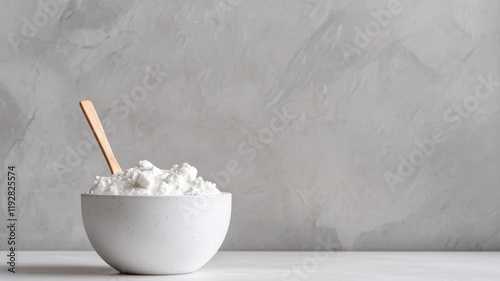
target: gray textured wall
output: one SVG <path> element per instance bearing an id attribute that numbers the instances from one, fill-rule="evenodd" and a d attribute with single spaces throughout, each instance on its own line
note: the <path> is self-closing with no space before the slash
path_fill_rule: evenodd
<path id="1" fill-rule="evenodd" d="M 500 58 L 500 1 L 491 1 L 257 1 L 222 0 L 210 1 L 6 1 L 0 1 L 0 157 L 5 171 L 7 164 L 15 164 L 18 170 L 19 240 L 22 249 L 90 249 L 80 217 L 79 193 L 88 190 L 94 176 L 109 173 L 78 106 L 79 99 L 93 99 L 121 165 L 128 168 L 144 158 L 165 169 L 185 161 L 197 166 L 203 178 L 213 179 L 218 173 L 220 188 L 234 194 L 233 220 L 223 249 L 315 249 L 321 240 L 331 240 L 337 249 L 500 250 L 499 177 L 500 145 Z M 2 187 L 0 222 L 6 219 L 6 172 L 0 172 Z M 4 226 L 1 230 L 2 249 L 6 247 Z"/>

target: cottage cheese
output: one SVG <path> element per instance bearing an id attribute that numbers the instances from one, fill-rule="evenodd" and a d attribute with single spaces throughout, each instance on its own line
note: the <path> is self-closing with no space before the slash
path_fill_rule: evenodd
<path id="1" fill-rule="evenodd" d="M 167 196 L 178 195 L 197 195 L 218 194 L 220 193 L 215 184 L 209 181 L 204 181 L 201 177 L 197 177 L 197 169 L 189 164 L 185 163 L 181 165 L 174 165 L 171 169 L 167 170 L 159 169 L 147 160 L 139 161 L 137 166 L 111 176 L 105 177 L 97 176 L 94 181 L 90 193 L 93 194 L 125 195 Z"/>

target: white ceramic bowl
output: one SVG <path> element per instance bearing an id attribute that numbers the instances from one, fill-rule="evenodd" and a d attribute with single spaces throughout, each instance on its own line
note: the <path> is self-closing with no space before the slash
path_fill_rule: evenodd
<path id="1" fill-rule="evenodd" d="M 231 193 L 201 196 L 138 196 L 116 195 L 98 195 L 86 193 L 81 194 L 81 203 L 83 222 L 88 237 L 94 249 L 104 261 L 117 270 L 123 273 L 134 274 L 179 274 L 192 272 L 200 268 L 213 257 L 220 247 L 226 235 L 229 226 L 231 214 Z"/>

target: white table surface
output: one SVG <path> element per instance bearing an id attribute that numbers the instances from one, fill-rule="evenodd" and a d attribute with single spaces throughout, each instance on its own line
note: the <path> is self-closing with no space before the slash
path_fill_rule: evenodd
<path id="1" fill-rule="evenodd" d="M 0 280 L 174 280 L 232 280 L 312 280 L 316 281 L 329 280 L 382 280 L 407 281 L 418 280 L 461 281 L 500 280 L 500 252 L 316 252 L 220 252 L 206 265 L 196 272 L 183 275 L 159 276 L 146 276 L 122 275 L 110 267 L 93 251 L 45 251 L 33 252 L 21 251 L 17 253 L 18 261 L 15 275 L 6 271 L 6 252 L 0 252 L 3 257 Z"/>

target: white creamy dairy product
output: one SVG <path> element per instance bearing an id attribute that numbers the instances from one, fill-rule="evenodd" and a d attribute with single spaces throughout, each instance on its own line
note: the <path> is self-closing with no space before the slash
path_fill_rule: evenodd
<path id="1" fill-rule="evenodd" d="M 90 194 L 128 195 L 142 195 L 159 196 L 163 195 L 167 196 L 178 195 L 197 195 L 218 194 L 220 193 L 215 184 L 209 181 L 204 181 L 201 177 L 197 177 L 197 169 L 189 164 L 175 165 L 169 170 L 159 169 L 147 160 L 139 161 L 137 166 L 111 176 L 105 177 L 97 176 L 94 181 L 90 190 Z"/>

